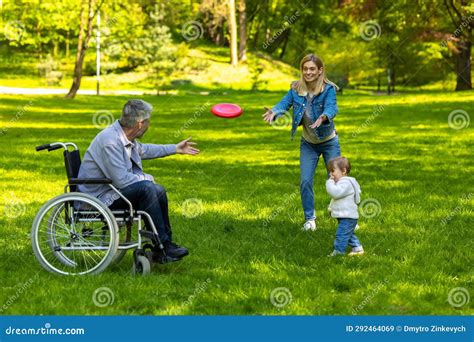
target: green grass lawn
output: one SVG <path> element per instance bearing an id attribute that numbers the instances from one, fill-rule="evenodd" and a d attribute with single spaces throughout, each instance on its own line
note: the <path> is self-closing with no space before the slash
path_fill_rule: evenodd
<path id="1" fill-rule="evenodd" d="M 338 97 L 340 112 L 336 120 L 342 151 L 352 162 L 352 174 L 361 184 L 363 198 L 380 203 L 379 213 L 365 209 L 366 217 L 361 216 L 358 235 L 366 250 L 365 256 L 328 258 L 336 231 L 336 221 L 325 212 L 330 199 L 324 189 L 325 171 L 319 166 L 315 179 L 316 205 L 319 229 L 315 232 L 302 232 L 303 217 L 299 196 L 299 138 L 290 141 L 289 127 L 273 128 L 262 122 L 262 106 L 275 104 L 284 92 L 238 92 L 215 96 L 174 96 L 142 97 L 155 106 L 152 125 L 142 142 L 175 143 L 189 135 L 199 143 L 200 156 L 176 156 L 144 162 L 146 171 L 167 188 L 170 201 L 170 214 L 177 241 L 190 249 L 191 255 L 177 264 L 154 265 L 150 277 L 131 276 L 131 253 L 120 263 L 95 276 L 67 277 L 51 274 L 43 270 L 33 255 L 29 235 L 34 215 L 47 200 L 62 193 L 66 181 L 61 151 L 36 153 L 35 145 L 58 141 L 74 141 L 83 153 L 99 130 L 94 124 L 94 113 L 108 109 L 117 119 L 127 97 L 113 96 L 102 97 L 80 96 L 73 101 L 58 97 L 1 96 L 0 104 L 0 174 L 1 280 L 0 309 L 2 314 L 142 315 L 186 314 L 343 315 L 404 315 L 408 314 L 473 315 L 473 299 L 456 308 L 457 296 L 447 296 L 456 287 L 473 296 L 473 201 L 472 160 L 473 140 L 472 125 L 462 129 L 452 129 L 448 123 L 448 115 L 456 109 L 474 114 L 474 92 L 447 93 L 439 92 L 408 93 L 387 97 L 347 91 Z M 234 120 L 219 119 L 208 112 L 212 104 L 227 101 L 239 103 L 246 109 L 244 115 Z M 111 305 L 100 307 L 93 303 L 94 290 L 108 286 L 115 298 Z M 202 213 L 193 219 L 183 215 L 182 205 L 189 198 L 202 202 Z M 274 306 L 269 297 L 275 288 L 286 288 L 292 300 L 282 307 Z"/>

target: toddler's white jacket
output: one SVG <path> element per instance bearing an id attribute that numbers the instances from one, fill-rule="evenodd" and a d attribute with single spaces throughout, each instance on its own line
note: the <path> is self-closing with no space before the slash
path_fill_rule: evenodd
<path id="1" fill-rule="evenodd" d="M 331 216 L 335 218 L 348 218 L 357 219 L 359 218 L 357 205 L 360 203 L 360 198 L 361 190 L 359 185 L 355 178 L 346 176 L 340 178 L 337 182 L 329 178 L 326 183 L 326 189 L 328 193 L 332 198 L 328 209 L 331 213 Z"/>

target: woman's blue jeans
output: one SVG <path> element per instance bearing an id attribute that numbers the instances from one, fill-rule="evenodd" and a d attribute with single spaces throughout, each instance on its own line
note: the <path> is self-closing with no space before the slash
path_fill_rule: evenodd
<path id="1" fill-rule="evenodd" d="M 327 169 L 328 161 L 341 155 L 338 134 L 334 138 L 323 143 L 319 144 L 312 144 L 308 142 L 303 138 L 301 138 L 300 151 L 300 190 L 302 203 L 304 212 L 305 220 L 315 219 L 316 217 L 315 211 L 313 186 L 314 182 L 314 176 L 320 156 L 322 155 Z"/>
<path id="2" fill-rule="evenodd" d="M 157 230 L 161 241 L 163 243 L 172 241 L 172 236 L 171 227 L 168 214 L 168 201 L 166 191 L 164 187 L 147 180 L 143 180 L 132 184 L 120 190 L 123 195 L 132 203 L 134 210 L 141 210 L 146 212 L 150 215 Z M 121 198 L 119 198 L 110 205 L 110 209 L 127 209 L 129 208 L 125 201 Z M 148 220 L 144 220 L 148 230 L 153 231 L 148 225 Z"/>

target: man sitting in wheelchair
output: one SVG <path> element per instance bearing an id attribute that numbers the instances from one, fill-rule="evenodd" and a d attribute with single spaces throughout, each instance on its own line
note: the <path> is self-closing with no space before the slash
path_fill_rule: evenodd
<path id="1" fill-rule="evenodd" d="M 142 159 L 151 159 L 164 157 L 175 154 L 185 154 L 196 155 L 200 151 L 192 146 L 196 144 L 189 138 L 177 144 L 160 145 L 152 144 L 143 144 L 136 140 L 142 137 L 149 127 L 152 109 L 152 105 L 142 100 L 129 100 L 123 108 L 121 118 L 98 134 L 91 143 L 84 156 L 79 172 L 78 178 L 106 178 L 111 179 L 113 184 L 132 205 L 134 209 L 145 211 L 150 215 L 159 235 L 159 240 L 164 248 L 160 249 L 157 243 L 153 249 L 153 257 L 155 261 L 162 260 L 163 255 L 167 256 L 168 260 L 175 261 L 188 255 L 188 250 L 173 242 L 171 226 L 168 213 L 168 201 L 165 187 L 154 182 L 154 177 L 143 172 Z M 97 197 L 111 209 L 129 209 L 129 204 L 109 187 L 105 184 L 79 184 L 79 191 Z"/>

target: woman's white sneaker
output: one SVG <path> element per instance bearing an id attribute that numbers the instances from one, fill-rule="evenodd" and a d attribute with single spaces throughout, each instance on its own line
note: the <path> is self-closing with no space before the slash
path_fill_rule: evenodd
<path id="1" fill-rule="evenodd" d="M 315 220 L 310 220 L 306 221 L 302 229 L 304 230 L 302 231 L 315 231 L 317 229 Z"/>

